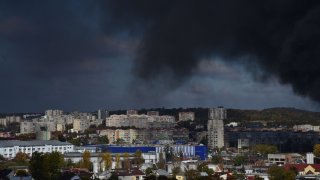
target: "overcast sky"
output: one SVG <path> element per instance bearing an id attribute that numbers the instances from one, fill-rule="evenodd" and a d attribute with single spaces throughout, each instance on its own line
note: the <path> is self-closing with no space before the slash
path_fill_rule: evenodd
<path id="1" fill-rule="evenodd" d="M 80 0 L 56 1 L 19 1 L 5 0 L 0 2 L 0 112 L 40 112 L 50 108 L 58 108 L 67 111 L 75 110 L 92 111 L 100 108 L 112 110 L 133 108 L 174 107 L 213 107 L 222 105 L 228 108 L 255 109 L 274 107 L 292 107 L 319 111 L 320 89 L 320 64 L 319 60 L 320 44 L 320 7 L 317 1 L 302 2 L 298 1 L 244 1 L 228 0 L 224 2 L 210 0 L 201 2 L 193 1 L 111 1 L 85 1 Z"/>

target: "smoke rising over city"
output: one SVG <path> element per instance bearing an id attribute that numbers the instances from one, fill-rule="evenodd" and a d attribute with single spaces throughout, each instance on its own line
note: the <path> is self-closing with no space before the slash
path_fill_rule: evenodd
<path id="1" fill-rule="evenodd" d="M 218 1 L 128 1 L 117 0 L 113 1 L 52 1 L 48 2 L 36 1 L 4 1 L 0 2 L 0 79 L 3 83 L 1 99 L 9 103 L 0 107 L 5 111 L 37 111 L 39 107 L 48 108 L 60 105 L 67 109 L 92 109 L 104 106 L 112 108 L 141 107 L 178 106 L 213 106 L 221 104 L 231 107 L 261 108 L 271 106 L 293 106 L 309 108 L 314 105 L 311 101 L 320 102 L 320 3 L 316 1 L 285 0 L 281 1 L 255 1 L 251 0 L 239 1 L 234 0 Z"/>

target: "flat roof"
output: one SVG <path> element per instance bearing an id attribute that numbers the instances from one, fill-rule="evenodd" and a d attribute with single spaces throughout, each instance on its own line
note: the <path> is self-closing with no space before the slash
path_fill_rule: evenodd
<path id="1" fill-rule="evenodd" d="M 29 141 L 11 140 L 0 140 L 0 147 L 5 147 L 22 146 L 41 146 L 50 145 L 57 146 L 68 145 L 72 145 L 71 143 L 67 142 L 63 142 L 56 140 L 33 140 Z"/>

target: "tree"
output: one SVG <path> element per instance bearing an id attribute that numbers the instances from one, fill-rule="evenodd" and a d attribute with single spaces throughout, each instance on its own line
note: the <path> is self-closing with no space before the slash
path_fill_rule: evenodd
<path id="1" fill-rule="evenodd" d="M 190 169 L 192 170 L 189 170 L 185 171 L 186 180 L 187 179 L 196 179 L 200 178 L 200 173 L 196 170 Z"/>
<path id="2" fill-rule="evenodd" d="M 108 180 L 118 180 L 118 176 L 114 173 L 113 172 Z"/>
<path id="3" fill-rule="evenodd" d="M 67 159 L 65 162 L 64 166 L 68 168 L 70 168 L 74 166 L 75 165 L 72 161 L 71 159 Z"/>
<path id="4" fill-rule="evenodd" d="M 86 168 L 90 170 L 91 170 L 92 164 L 90 160 L 91 156 L 90 152 L 88 151 L 84 151 L 83 155 L 82 156 L 82 162 L 81 166 L 82 168 Z"/>
<path id="5" fill-rule="evenodd" d="M 109 144 L 109 141 L 108 136 L 104 135 L 106 136 L 99 136 L 97 140 L 98 140 L 98 144 Z"/>
<path id="6" fill-rule="evenodd" d="M 208 163 L 206 162 L 204 162 L 200 164 L 199 165 L 197 169 L 199 172 L 205 172 L 210 176 L 214 174 L 214 171 L 213 170 L 208 168 Z"/>
<path id="7" fill-rule="evenodd" d="M 14 160 L 15 161 L 20 162 L 24 162 L 29 159 L 29 157 L 26 153 L 20 152 L 18 152 L 15 157 Z"/>
<path id="8" fill-rule="evenodd" d="M 120 154 L 116 154 L 116 169 L 119 169 L 120 167 Z"/>
<path id="9" fill-rule="evenodd" d="M 151 176 L 149 175 L 153 174 L 153 169 L 149 167 L 147 168 L 146 168 L 145 172 L 146 176 Z"/>
<path id="10" fill-rule="evenodd" d="M 265 179 L 257 175 L 255 175 L 254 178 L 254 180 L 263 180 Z"/>
<path id="11" fill-rule="evenodd" d="M 0 161 L 1 161 L 5 160 L 4 156 L 0 154 Z"/>
<path id="12" fill-rule="evenodd" d="M 124 163 L 124 169 L 130 169 L 131 168 L 130 165 L 129 154 L 128 153 L 124 153 L 123 155 Z"/>
<path id="13" fill-rule="evenodd" d="M 55 151 L 51 153 L 47 153 L 44 155 L 48 157 L 45 158 L 50 162 L 48 166 L 49 170 L 49 172 L 51 179 L 58 179 L 60 177 L 61 173 L 61 169 L 64 165 L 65 164 L 64 160 L 64 156 L 59 152 Z"/>
<path id="14" fill-rule="evenodd" d="M 142 164 L 144 163 L 144 160 L 142 156 L 142 152 L 139 150 L 137 150 L 134 154 L 135 162 L 139 169 L 141 165 Z"/>
<path id="15" fill-rule="evenodd" d="M 157 164 L 158 168 L 163 169 L 165 169 L 165 164 L 166 166 L 165 160 L 163 156 L 163 152 L 160 152 L 159 155 L 159 162 Z"/>
<path id="16" fill-rule="evenodd" d="M 50 178 L 49 171 L 49 165 L 45 155 L 43 153 L 35 152 L 34 152 L 30 160 L 30 162 L 29 169 L 32 176 L 35 180 L 39 180 L 48 179 L 49 176 Z"/>
<path id="17" fill-rule="evenodd" d="M 26 170 L 20 169 L 19 169 L 15 172 L 15 176 L 20 176 L 18 177 L 24 176 L 28 176 L 29 175 Z"/>
<path id="18" fill-rule="evenodd" d="M 282 167 L 277 166 L 273 166 L 271 167 L 270 167 L 268 171 L 269 177 L 270 180 L 290 180 L 295 179 L 296 176 L 294 172 L 292 171 L 287 171 Z"/>
<path id="19" fill-rule="evenodd" d="M 217 154 L 218 155 L 214 155 L 211 160 L 212 163 L 215 164 L 221 164 L 223 161 L 223 159 L 221 155 Z"/>
<path id="20" fill-rule="evenodd" d="M 180 173 L 181 170 L 180 167 L 177 166 L 172 169 L 172 174 L 174 178 L 178 173 Z"/>
<path id="21" fill-rule="evenodd" d="M 125 144 L 125 140 L 121 138 L 118 138 L 115 143 L 118 145 L 121 144 Z"/>
<path id="22" fill-rule="evenodd" d="M 315 144 L 313 148 L 313 152 L 316 157 L 320 157 L 320 144 Z"/>
<path id="23" fill-rule="evenodd" d="M 112 157 L 110 153 L 103 153 L 102 158 L 104 162 L 105 166 L 106 167 L 104 168 L 109 170 L 111 168 L 112 164 Z"/>
<path id="24" fill-rule="evenodd" d="M 234 165 L 237 166 L 244 165 L 247 161 L 247 157 L 243 156 L 236 156 L 234 159 Z"/>
<path id="25" fill-rule="evenodd" d="M 255 145 L 253 148 L 253 152 L 256 153 L 263 154 L 263 155 L 267 154 L 276 153 L 278 151 L 276 146 L 272 145 L 264 144 L 257 144 L 259 145 Z"/>

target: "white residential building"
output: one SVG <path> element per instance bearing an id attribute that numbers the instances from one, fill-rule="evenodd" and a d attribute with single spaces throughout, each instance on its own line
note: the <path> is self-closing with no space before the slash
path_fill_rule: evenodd
<path id="1" fill-rule="evenodd" d="M 227 117 L 227 112 L 225 108 L 223 107 L 219 107 L 215 108 L 210 108 L 209 111 L 209 119 L 212 120 L 225 120 Z"/>
<path id="2" fill-rule="evenodd" d="M 23 134 L 30 133 L 34 133 L 35 131 L 35 123 L 31 121 L 24 121 L 20 123 L 20 133 Z"/>
<path id="3" fill-rule="evenodd" d="M 67 152 L 72 152 L 74 151 L 74 147 L 75 146 L 70 143 L 66 142 L 62 142 L 55 140 L 37 140 L 29 141 L 9 140 L 1 140 L 0 143 L 0 155 L 1 155 L 6 158 L 11 159 L 15 157 L 18 152 L 22 152 L 27 154 L 30 158 L 34 152 L 50 153 L 54 151 L 55 151 L 59 152 L 63 154 Z"/>
<path id="4" fill-rule="evenodd" d="M 0 125 L 4 126 L 8 126 L 9 124 L 16 123 L 20 123 L 21 121 L 21 117 L 19 116 L 8 116 L 4 118 L 0 118 Z"/>
<path id="5" fill-rule="evenodd" d="M 179 112 L 179 121 L 186 121 L 190 120 L 193 121 L 195 120 L 195 113 L 193 112 Z"/>
<path id="6" fill-rule="evenodd" d="M 90 127 L 90 121 L 86 119 L 74 119 L 73 126 L 73 130 L 82 132 Z"/>
<path id="7" fill-rule="evenodd" d="M 207 126 L 208 130 L 208 147 L 212 149 L 219 149 L 224 147 L 224 124 L 223 120 L 226 119 L 226 109 L 225 109 L 221 107 L 217 107 L 219 108 L 215 108 L 209 109 L 209 118 Z"/>
<path id="8" fill-rule="evenodd" d="M 165 123 L 165 122 L 173 124 L 174 122 L 175 124 L 175 118 L 172 116 L 153 116 L 155 115 L 149 116 L 144 114 L 140 115 L 133 114 L 135 115 L 112 115 L 106 119 L 106 126 L 109 127 L 133 127 L 133 126 L 137 128 L 149 128 L 150 123 L 157 122 L 161 122 Z"/>

